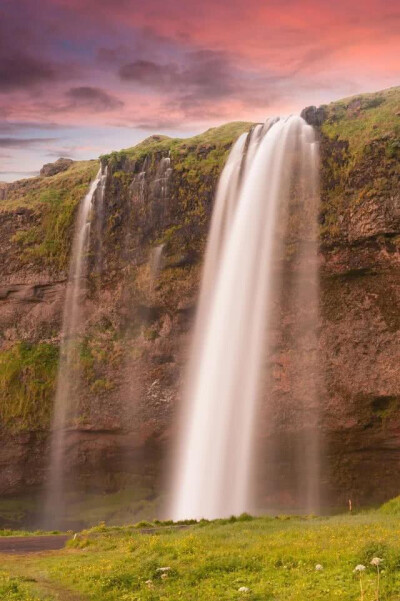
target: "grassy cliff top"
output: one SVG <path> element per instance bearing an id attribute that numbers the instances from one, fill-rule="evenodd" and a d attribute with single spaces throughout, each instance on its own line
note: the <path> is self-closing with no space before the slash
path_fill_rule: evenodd
<path id="1" fill-rule="evenodd" d="M 376 139 L 381 139 L 385 137 L 398 140 L 400 136 L 400 87 L 394 87 L 389 89 L 372 93 L 357 95 L 334 102 L 324 107 L 326 118 L 322 126 L 322 132 L 330 138 L 336 137 L 340 140 L 348 141 L 350 151 L 356 158 L 366 146 Z"/>
<path id="2" fill-rule="evenodd" d="M 37 177 L 13 182 L 2 188 L 0 196 L 0 218 L 4 215 L 7 220 L 7 213 L 29 211 L 29 216 L 24 223 L 19 224 L 16 230 L 5 228 L 6 235 L 10 236 L 10 241 L 15 248 L 19 249 L 20 265 L 34 265 L 39 269 L 46 267 L 57 270 L 65 270 L 68 264 L 73 224 L 76 208 L 88 189 L 90 183 L 99 169 L 99 161 L 83 161 L 74 163 L 67 170 L 48 177 Z"/>
<path id="3" fill-rule="evenodd" d="M 61 203 L 68 198 L 69 203 L 75 199 L 80 200 L 88 185 L 100 167 L 97 160 L 75 162 L 66 170 L 49 177 L 37 177 L 21 180 L 7 184 L 3 184 L 0 189 L 6 190 L 6 197 L 0 201 L 0 212 L 17 209 L 25 207 L 32 208 L 38 207 L 43 204 Z"/>
<path id="4" fill-rule="evenodd" d="M 400 139 L 400 87 L 395 87 L 377 92 L 357 95 L 324 105 L 325 119 L 321 129 L 324 135 L 332 139 L 336 138 L 348 142 L 350 152 L 355 160 L 372 141 L 387 137 L 390 145 L 394 142 L 394 148 L 388 148 L 389 154 L 395 152 Z M 80 195 L 90 179 L 94 177 L 97 167 L 97 161 L 81 161 L 75 163 L 67 170 L 50 177 L 37 177 L 18 181 L 11 184 L 0 184 L 0 192 L 7 190 L 6 199 L 0 201 L 0 212 L 22 207 L 34 207 L 55 197 L 62 197 L 67 193 Z M 212 148 L 228 148 L 237 137 L 250 129 L 252 122 L 235 121 L 216 127 L 211 128 L 204 132 L 189 138 L 172 138 L 162 135 L 153 135 L 132 147 L 104 155 L 100 158 L 105 162 L 117 163 L 125 158 L 141 161 L 147 154 L 158 153 L 165 155 L 169 153 L 174 158 L 186 154 Z"/>
<path id="5" fill-rule="evenodd" d="M 383 91 L 355 96 L 334 102 L 319 109 L 323 114 L 323 122 L 321 128 L 321 237 L 327 244 L 365 238 L 388 232 L 392 234 L 396 232 L 397 219 L 392 200 L 398 193 L 400 179 L 400 87 L 395 87 Z"/>
<path id="6" fill-rule="evenodd" d="M 189 151 L 196 151 L 209 147 L 220 148 L 229 146 L 243 133 L 248 131 L 253 124 L 249 122 L 234 121 L 217 127 L 211 128 L 204 132 L 195 136 L 188 138 L 171 138 L 167 136 L 157 135 L 152 135 L 136 145 L 130 148 L 108 154 L 101 157 L 103 161 L 117 162 L 125 157 L 135 160 L 140 160 L 146 155 L 154 152 L 178 154 Z"/>

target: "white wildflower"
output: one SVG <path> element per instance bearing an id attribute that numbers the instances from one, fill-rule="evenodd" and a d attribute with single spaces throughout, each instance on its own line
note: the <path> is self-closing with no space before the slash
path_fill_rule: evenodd
<path id="1" fill-rule="evenodd" d="M 319 571 L 323 570 L 323 566 L 321 564 L 317 564 L 315 567 L 316 572 L 317 571 Z"/>
<path id="2" fill-rule="evenodd" d="M 251 590 L 248 587 L 244 586 L 241 587 L 237 590 L 242 593 L 247 593 Z"/>
<path id="3" fill-rule="evenodd" d="M 365 570 L 367 568 L 364 565 L 360 564 L 358 564 L 353 571 L 354 572 L 361 572 Z"/>
<path id="4" fill-rule="evenodd" d="M 378 557 L 375 557 L 371 560 L 370 564 L 377 567 L 383 562 L 383 559 Z"/>
<path id="5" fill-rule="evenodd" d="M 159 567 L 158 569 L 157 567 L 157 572 L 166 572 L 171 570 L 171 567 Z"/>

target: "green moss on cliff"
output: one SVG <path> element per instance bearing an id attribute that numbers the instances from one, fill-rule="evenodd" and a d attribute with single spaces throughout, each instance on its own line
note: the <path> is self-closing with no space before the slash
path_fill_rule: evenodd
<path id="1" fill-rule="evenodd" d="M 165 244 L 164 253 L 168 255 L 200 257 L 208 227 L 213 198 L 218 178 L 223 167 L 228 153 L 235 140 L 243 133 L 249 131 L 252 124 L 247 122 L 234 122 L 216 128 L 212 128 L 201 134 L 188 139 L 173 139 L 160 136 L 153 136 L 134 147 L 123 151 L 102 157 L 103 162 L 107 162 L 112 176 L 110 193 L 119 201 L 112 218 L 108 220 L 109 229 L 117 230 L 121 221 L 130 219 L 130 232 L 137 241 L 137 246 L 146 251 L 150 246 Z M 168 202 L 164 202 L 154 191 L 153 183 L 159 176 L 160 160 L 164 157 L 170 157 L 172 172 L 168 180 Z M 122 216 L 120 206 L 125 206 L 134 200 L 130 215 Z M 120 243 L 120 229 L 116 235 L 115 245 Z"/>
<path id="2" fill-rule="evenodd" d="M 21 342 L 9 349 L 0 352 L 0 424 L 11 431 L 46 429 L 50 422 L 51 409 L 54 395 L 58 361 L 58 350 L 56 346 L 44 343 L 32 344 Z"/>
<path id="3" fill-rule="evenodd" d="M 68 265 L 70 248 L 72 239 L 71 235 L 76 208 L 87 191 L 90 182 L 98 171 L 98 161 L 86 161 L 73 164 L 68 170 L 50 177 L 40 177 L 21 181 L 9 188 L 6 200 L 0 201 L 0 211 L 15 211 L 27 208 L 33 212 L 30 228 L 18 230 L 13 240 L 21 248 L 21 259 L 23 263 L 32 263 L 65 271 Z"/>
<path id="4" fill-rule="evenodd" d="M 373 140 L 387 138 L 389 153 L 396 152 L 397 145 L 393 146 L 393 140 L 398 140 L 400 133 L 400 87 L 396 87 L 370 94 L 365 94 L 347 98 L 331 104 L 326 107 L 326 119 L 323 124 L 322 131 L 328 137 L 348 141 L 351 154 L 351 162 L 355 162 Z"/>
<path id="5" fill-rule="evenodd" d="M 375 234 L 373 217 L 377 215 L 389 215 L 390 205 L 385 211 L 384 207 L 397 192 L 400 182 L 399 158 L 400 154 L 400 86 L 372 94 L 364 94 L 336 102 L 324 107 L 325 119 L 321 128 L 322 137 L 321 142 L 321 236 L 324 241 L 332 242 Z M 382 218 L 377 221 L 382 229 Z M 368 222 L 363 228 L 363 218 Z"/>
<path id="6" fill-rule="evenodd" d="M 147 156 L 155 154 L 166 156 L 171 152 L 186 154 L 188 150 L 194 152 L 209 145 L 216 147 L 228 146 L 242 133 L 249 131 L 252 124 L 251 122 L 240 122 L 238 121 L 225 124 L 221 126 L 212 128 L 198 135 L 188 138 L 171 138 L 167 136 L 159 135 L 153 135 L 147 138 L 133 147 L 110 153 L 100 157 L 101 160 L 113 167 L 128 159 L 140 161 Z"/>

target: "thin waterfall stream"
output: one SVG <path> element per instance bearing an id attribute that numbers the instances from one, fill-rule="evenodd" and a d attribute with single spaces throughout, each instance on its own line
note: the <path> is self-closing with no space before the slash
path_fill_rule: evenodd
<path id="1" fill-rule="evenodd" d="M 66 434 L 76 413 L 78 401 L 77 394 L 77 376 L 75 363 L 77 362 L 77 336 L 82 325 L 82 302 L 86 289 L 86 281 L 88 265 L 87 256 L 89 247 L 93 205 L 96 193 L 100 195 L 98 201 L 101 211 L 103 206 L 107 171 L 100 168 L 87 193 L 79 206 L 75 227 L 63 314 L 59 367 L 53 413 L 50 448 L 50 463 L 43 517 L 43 523 L 50 527 L 60 524 L 65 514 L 67 502 L 65 492 L 65 470 Z"/>

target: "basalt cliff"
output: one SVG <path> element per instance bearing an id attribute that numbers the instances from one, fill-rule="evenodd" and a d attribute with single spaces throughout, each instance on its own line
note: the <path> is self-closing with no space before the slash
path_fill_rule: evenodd
<path id="1" fill-rule="evenodd" d="M 99 158 L 103 169 L 107 169 L 104 203 L 94 202 L 89 255 L 89 276 L 84 308 L 86 324 L 80 335 L 77 371 L 80 377 L 79 416 L 68 428 L 68 472 L 86 494 L 78 502 L 82 523 L 98 519 L 125 520 L 140 516 L 155 517 L 164 492 L 167 450 L 175 428 L 196 305 L 204 249 L 218 177 L 233 141 L 253 124 L 237 122 L 215 128 L 187 140 L 153 136 L 134 147 Z M 320 427 L 323 441 L 323 492 L 325 508 L 344 508 L 350 498 L 355 506 L 371 506 L 399 494 L 400 433 L 400 87 L 361 96 L 303 110 L 303 117 L 317 129 L 321 151 L 320 260 L 320 315 L 318 347 L 321 404 Z M 99 166 L 99 161 L 71 162 L 64 160 L 44 168 L 39 177 L 0 186 L 0 524 L 34 523 L 48 469 L 49 429 L 56 382 L 63 306 L 76 210 Z M 273 395 L 276 413 L 273 432 L 265 420 L 264 437 L 279 436 L 285 440 L 287 453 L 278 458 L 282 475 L 282 495 L 290 510 L 290 466 L 287 458 L 301 427 L 296 422 L 296 406 L 301 392 L 292 386 L 296 368 L 289 329 L 298 317 L 281 305 L 270 362 L 272 377 L 265 394 Z M 285 269 L 291 269 L 291 248 L 287 248 Z"/>

